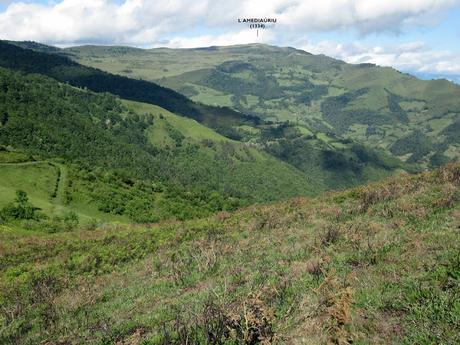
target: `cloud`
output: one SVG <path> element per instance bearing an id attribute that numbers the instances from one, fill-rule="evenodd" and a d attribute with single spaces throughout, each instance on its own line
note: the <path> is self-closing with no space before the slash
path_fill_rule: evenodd
<path id="1" fill-rule="evenodd" d="M 360 43 L 343 44 L 332 41 L 323 41 L 313 44 L 305 44 L 302 36 L 314 32 L 340 32 L 347 30 L 363 35 L 384 32 L 400 32 L 412 27 L 428 26 L 440 19 L 440 14 L 460 3 L 460 0 L 282 0 L 159 0 L 127 0 L 123 1 L 95 0 L 63 0 L 41 3 L 12 1 L 0 15 L 0 39 L 29 40 L 64 46 L 89 43 L 98 44 L 119 44 L 146 47 L 164 46 L 175 47 L 191 47 L 238 44 L 258 42 L 302 47 L 309 51 L 334 56 L 349 62 L 371 62 L 383 65 L 390 65 L 405 70 L 427 71 L 456 73 L 460 71 L 460 62 L 458 57 L 446 51 L 434 51 L 420 42 L 411 42 L 397 46 L 367 46 Z M 277 23 L 274 29 L 261 31 L 258 38 L 255 33 L 235 20 L 242 17 L 277 17 Z"/>
<path id="2" fill-rule="evenodd" d="M 165 40 L 162 45 L 171 48 L 185 48 L 202 47 L 215 46 L 230 45 L 254 43 L 269 43 L 274 41 L 274 36 L 272 32 L 268 31 L 261 31 L 258 37 L 254 30 L 245 29 L 237 32 L 218 35 L 204 35 L 193 37 L 175 37 L 169 40 Z"/>
<path id="3" fill-rule="evenodd" d="M 312 2 L 307 1 L 299 2 L 290 7 L 287 11 L 282 14 L 280 21 L 296 29 L 301 28 L 317 31 L 326 31 L 344 29 L 355 29 L 364 34 L 373 32 L 390 31 L 396 32 L 401 30 L 410 25 L 422 25 L 427 24 L 440 13 L 451 6 L 455 5 L 458 2 L 449 0 L 444 1 L 430 0 L 405 0 L 365 1 L 324 0 Z"/>
<path id="4" fill-rule="evenodd" d="M 145 45 L 157 40 L 161 34 L 183 30 L 190 26 L 196 25 L 205 9 L 205 3 L 198 3 L 192 0 L 173 0 L 162 3 L 158 2 L 138 0 L 127 0 L 120 5 L 106 0 L 65 0 L 58 3 L 49 5 L 26 3 L 12 3 L 0 16 L 0 26 L 1 38 L 16 40 L 34 40 L 57 44 L 78 43 L 82 42 L 89 43 L 123 44 Z"/>
<path id="5" fill-rule="evenodd" d="M 23 40 L 34 40 L 57 44 L 82 43 L 128 44 L 135 45 L 153 45 L 169 36 L 186 36 L 188 31 L 198 28 L 210 32 L 226 30 L 232 32 L 238 32 L 243 29 L 236 23 L 236 18 L 253 16 L 258 17 L 268 16 L 278 18 L 277 30 L 294 32 L 299 31 L 330 31 L 346 29 L 356 30 L 363 34 L 374 32 L 402 30 L 411 25 L 428 25 L 436 15 L 459 3 L 459 0 L 326 0 L 237 0 L 230 2 L 226 0 L 167 0 L 161 1 L 139 0 L 127 0 L 121 3 L 107 0 L 63 0 L 44 4 L 17 2 L 10 4 L 4 12 L 0 13 L 0 31 L 2 39 Z"/>
<path id="6" fill-rule="evenodd" d="M 368 46 L 358 42 L 349 44 L 344 44 L 332 41 L 321 41 L 317 43 L 309 43 L 305 44 L 300 48 L 315 54 L 323 54 L 343 60 L 350 63 L 373 63 L 383 66 L 391 66 L 404 71 L 432 73 L 460 74 L 460 56 L 448 51 L 441 51 L 435 50 L 427 46 L 422 42 L 418 41 L 405 43 L 397 45 L 383 46 Z"/>

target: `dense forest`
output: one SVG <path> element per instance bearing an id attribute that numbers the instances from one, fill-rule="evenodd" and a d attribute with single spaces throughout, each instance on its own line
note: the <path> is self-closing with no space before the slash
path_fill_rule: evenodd
<path id="1" fill-rule="evenodd" d="M 165 88 L 149 81 L 137 80 L 112 74 L 93 68 L 82 66 L 61 55 L 44 53 L 22 48 L 4 41 L 0 41 L 0 66 L 29 73 L 39 73 L 74 86 L 88 89 L 97 92 L 107 92 L 131 100 L 155 104 L 175 113 L 198 120 L 212 126 L 216 123 L 216 118 L 222 118 L 226 121 L 233 123 L 256 123 L 258 118 L 238 113 L 228 108 L 209 106 L 195 103 L 182 95 L 170 89 Z"/>

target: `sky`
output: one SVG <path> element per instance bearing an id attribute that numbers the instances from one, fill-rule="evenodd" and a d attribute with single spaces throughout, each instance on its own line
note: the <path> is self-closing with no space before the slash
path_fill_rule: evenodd
<path id="1" fill-rule="evenodd" d="M 369 62 L 384 66 L 391 66 L 405 72 L 409 72 L 423 78 L 443 77 L 460 83 L 460 0 L 233 0 L 27 0 L 0 0 L 0 39 L 17 40 L 30 40 L 63 47 L 86 44 L 125 45 L 147 48 L 166 47 L 182 48 L 253 43 L 265 43 L 274 45 L 295 47 L 316 54 L 324 54 L 352 63 Z M 275 18 L 277 23 L 257 32 L 244 23 L 238 23 L 238 18 Z"/>

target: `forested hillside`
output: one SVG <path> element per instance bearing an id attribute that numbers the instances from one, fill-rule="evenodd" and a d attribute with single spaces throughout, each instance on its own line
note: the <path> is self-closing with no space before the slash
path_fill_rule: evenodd
<path id="1" fill-rule="evenodd" d="M 109 214 L 124 215 L 136 221 L 153 221 L 174 216 L 182 219 L 199 216 L 256 202 L 275 200 L 297 195 L 310 194 L 318 191 L 310 179 L 296 169 L 257 149 L 226 138 L 192 120 L 177 116 L 161 108 L 145 104 L 121 101 L 108 93 L 99 94 L 75 88 L 38 74 L 26 75 L 1 68 L 0 73 L 0 144 L 3 148 L 4 163 L 15 163 L 15 150 L 23 152 L 27 158 L 21 160 L 39 161 L 60 159 L 69 171 L 69 204 L 73 196 L 81 202 L 93 201 L 101 211 Z M 12 201 L 13 188 L 22 189 L 22 183 L 9 186 L 11 198 L 2 202 Z M 17 172 L 22 175 L 24 166 L 19 166 Z M 0 166 L 0 174 L 7 168 Z"/>
<path id="2" fill-rule="evenodd" d="M 174 91 L 160 86 L 155 83 L 123 77 L 80 65 L 59 54 L 49 54 L 28 49 L 24 49 L 4 41 L 0 41 L 0 66 L 28 73 L 37 73 L 45 75 L 77 87 L 86 88 L 96 92 L 108 92 L 126 99 L 154 104 L 162 107 L 170 111 L 208 124 L 217 126 L 216 122 L 227 122 L 234 124 L 252 123 L 258 119 L 243 115 L 228 108 L 214 107 L 196 103 Z M 36 45 L 42 47 L 41 51 L 54 52 L 59 51 L 51 47 L 45 50 L 43 45 Z"/>
<path id="3" fill-rule="evenodd" d="M 407 170 L 413 168 L 381 152 L 350 140 L 341 138 L 332 133 L 313 132 L 295 123 L 287 122 L 265 122 L 254 116 L 245 115 L 227 108 L 208 106 L 192 102 L 183 96 L 171 90 L 163 88 L 153 83 L 114 75 L 92 68 L 81 66 L 62 56 L 62 51 L 55 48 L 29 43 L 22 46 L 54 53 L 50 54 L 26 49 L 4 42 L 0 42 L 3 48 L 0 53 L 0 65 L 27 73 L 40 73 L 74 86 L 87 88 L 94 91 L 110 92 L 131 100 L 139 100 L 164 107 L 181 115 L 193 118 L 212 128 L 228 138 L 245 143 L 242 147 L 251 151 L 256 147 L 266 152 L 265 157 L 273 156 L 285 162 L 284 168 L 274 173 L 281 176 L 286 169 L 290 170 L 280 183 L 274 183 L 272 188 L 267 187 L 272 184 L 267 180 L 269 172 L 260 166 L 261 174 L 254 174 L 246 164 L 241 166 L 248 170 L 244 172 L 233 173 L 220 171 L 215 174 L 210 174 L 206 181 L 199 180 L 206 184 L 206 189 L 215 190 L 223 176 L 228 176 L 229 180 L 224 180 L 225 187 L 218 187 L 227 191 L 232 195 L 244 198 L 257 194 L 246 187 L 253 184 L 266 186 L 264 191 L 252 200 L 272 200 L 274 196 L 280 198 L 292 195 L 300 195 L 332 189 L 348 187 L 387 176 L 402 168 Z M 196 175 L 205 176 L 204 169 L 195 164 L 193 168 L 189 167 L 179 170 L 180 183 L 195 184 Z M 173 175 L 177 175 L 176 166 L 184 164 L 185 158 L 179 151 L 185 149 L 180 145 L 180 149 L 170 153 L 165 162 L 176 161 L 169 169 L 166 162 L 161 169 Z M 145 140 L 144 136 L 139 134 L 140 127 L 137 132 L 129 134 L 131 141 Z M 207 161 L 201 167 L 213 165 L 209 159 L 209 154 L 196 159 Z M 226 146 L 222 146 L 223 158 L 234 150 Z M 289 184 L 285 185 L 283 181 L 287 181 L 286 176 L 298 176 Z M 148 166 L 150 158 L 145 160 L 139 156 L 136 160 L 144 162 L 144 166 Z M 272 168 L 277 170 L 278 163 Z M 133 126 L 144 126 L 138 123 Z M 192 169 L 202 169 L 197 172 Z M 241 185 L 240 180 L 246 180 Z M 220 165 L 217 170 L 224 168 Z"/>

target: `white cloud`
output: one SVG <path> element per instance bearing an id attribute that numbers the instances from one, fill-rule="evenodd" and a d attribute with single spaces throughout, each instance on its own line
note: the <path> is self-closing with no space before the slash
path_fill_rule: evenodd
<path id="1" fill-rule="evenodd" d="M 254 30 L 245 29 L 237 32 L 218 35 L 205 35 L 193 37 L 175 37 L 166 41 L 160 45 L 172 48 L 187 48 L 200 47 L 217 46 L 230 45 L 254 43 L 268 43 L 273 42 L 274 36 L 272 32 L 268 31 L 260 31 L 258 36 Z"/>
<path id="2" fill-rule="evenodd" d="M 116 4 L 106 0 L 64 0 L 56 4 L 47 5 L 24 3 L 12 3 L 0 16 L 0 26 L 1 38 L 16 40 L 36 40 L 42 42 L 61 44 L 82 42 L 115 44 L 119 43 L 139 45 L 148 44 L 158 39 L 161 34 L 183 30 L 198 23 L 202 14 L 206 7 L 206 3 L 201 3 L 191 0 L 175 0 L 160 2 L 137 0 L 128 0 L 121 4 Z"/>
<path id="3" fill-rule="evenodd" d="M 323 0 L 319 1 L 284 1 L 286 6 L 280 14 L 280 25 L 285 25 L 293 29 L 304 29 L 318 31 L 325 31 L 343 29 L 355 29 L 363 33 L 386 31 L 398 31 L 409 25 L 422 25 L 431 21 L 438 14 L 459 2 L 454 0 L 338 0 Z"/>
<path id="4" fill-rule="evenodd" d="M 22 40 L 34 40 L 52 43 L 92 42 L 97 43 L 147 45 L 163 39 L 165 35 L 186 35 L 188 31 L 198 27 L 207 28 L 209 32 L 217 28 L 233 31 L 242 30 L 236 23 L 236 18 L 254 16 L 278 17 L 278 30 L 328 31 L 344 29 L 355 29 L 362 33 L 385 31 L 398 31 L 409 25 L 424 25 L 439 13 L 458 3 L 459 0 L 322 0 L 237 0 L 229 2 L 228 0 L 126 0 L 120 4 L 107 0 L 64 0 L 46 4 L 14 2 L 0 15 L 0 37 L 5 39 Z"/>
<path id="5" fill-rule="evenodd" d="M 305 44 L 300 48 L 315 54 L 323 54 L 343 60 L 350 63 L 374 63 L 381 66 L 391 66 L 404 71 L 455 74 L 460 74 L 460 56 L 448 51 L 442 51 L 434 50 L 419 41 L 384 47 L 378 46 L 367 46 L 358 42 L 346 45 L 332 41 L 321 41 L 317 43 L 309 43 Z"/>
<path id="6" fill-rule="evenodd" d="M 414 69 L 420 71 L 448 71 L 452 73 L 460 71 L 460 59 L 449 52 L 437 52 L 428 48 L 421 42 L 412 42 L 398 46 L 368 46 L 358 43 L 344 45 L 336 42 L 328 41 L 304 45 L 299 37 L 312 32 L 339 32 L 343 30 L 352 30 L 363 34 L 386 31 L 399 32 L 411 26 L 427 26 L 440 19 L 437 15 L 458 4 L 460 0 L 260 0 L 126 0 L 120 3 L 108 0 L 59 0 L 42 4 L 13 1 L 0 16 L 0 39 L 23 40 L 33 40 L 50 44 L 67 45 L 88 43 L 103 44 L 119 44 L 141 46 L 195 47 L 200 46 L 240 44 L 256 42 L 293 45 L 315 53 L 322 53 L 340 58 L 350 62 L 372 62 L 404 69 Z M 261 31 L 258 38 L 254 32 L 237 23 L 236 18 L 253 17 L 276 17 L 278 21 L 274 29 Z"/>

